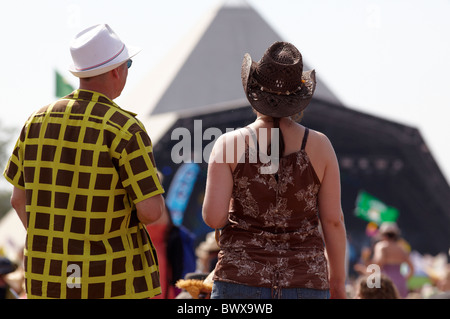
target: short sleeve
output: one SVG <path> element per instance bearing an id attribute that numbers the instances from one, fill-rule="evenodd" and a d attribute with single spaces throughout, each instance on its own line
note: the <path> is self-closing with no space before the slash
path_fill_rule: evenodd
<path id="1" fill-rule="evenodd" d="M 119 161 L 119 172 L 121 181 L 123 186 L 127 191 L 134 203 L 136 203 L 164 192 L 158 177 L 156 165 L 153 154 L 153 149 L 151 141 L 149 137 L 143 130 L 134 134 L 125 146 Z"/>
<path id="2" fill-rule="evenodd" d="M 21 135 L 17 141 L 15 145 L 14 150 L 8 161 L 8 162 L 3 173 L 3 175 L 7 181 L 16 187 L 21 189 L 25 189 L 24 177 L 23 170 L 24 172 L 23 161 L 23 139 L 24 129 Z"/>

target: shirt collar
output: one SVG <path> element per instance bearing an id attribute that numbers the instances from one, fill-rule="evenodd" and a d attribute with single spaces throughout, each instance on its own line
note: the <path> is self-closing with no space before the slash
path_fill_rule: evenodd
<path id="1" fill-rule="evenodd" d="M 133 112 L 125 110 L 121 108 L 114 102 L 105 95 L 101 93 L 93 91 L 82 89 L 77 89 L 65 98 L 71 99 L 88 101 L 101 103 L 106 104 L 119 109 L 135 117 L 137 114 Z"/>

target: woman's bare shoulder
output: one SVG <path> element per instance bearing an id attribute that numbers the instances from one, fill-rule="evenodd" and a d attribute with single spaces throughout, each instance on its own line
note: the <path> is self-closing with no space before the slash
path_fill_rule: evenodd
<path id="1" fill-rule="evenodd" d="M 315 130 L 309 129 L 309 132 L 307 144 L 307 152 L 308 150 L 308 145 L 311 150 L 322 153 L 320 155 L 329 154 L 331 155 L 334 154 L 334 149 L 332 144 L 328 137 L 328 136 L 321 132 Z"/>
<path id="2" fill-rule="evenodd" d="M 310 129 L 306 146 L 306 152 L 310 159 L 318 177 L 321 182 L 323 178 L 325 171 L 327 167 L 336 167 L 337 160 L 335 152 L 333 147 L 328 137 L 324 133 L 314 130 Z"/>
<path id="3" fill-rule="evenodd" d="M 241 128 L 242 129 L 238 129 L 231 131 L 229 131 L 224 133 L 218 137 L 215 143 L 216 147 L 221 147 L 235 145 L 237 139 L 238 140 L 243 140 L 247 134 L 248 130 Z"/>
<path id="4" fill-rule="evenodd" d="M 219 136 L 215 142 L 211 154 L 210 159 L 210 163 L 225 163 L 234 165 L 242 155 L 245 151 L 245 134 L 247 130 L 243 129 L 238 129 L 231 131 L 227 132 Z"/>

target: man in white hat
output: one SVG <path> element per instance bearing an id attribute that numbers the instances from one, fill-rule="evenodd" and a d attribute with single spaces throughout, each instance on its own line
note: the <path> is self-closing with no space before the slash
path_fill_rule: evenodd
<path id="1" fill-rule="evenodd" d="M 159 219 L 164 206 L 163 189 L 158 178 L 151 141 L 143 125 L 135 118 L 135 114 L 122 109 L 112 101 L 120 95 L 126 82 L 131 59 L 139 50 L 125 45 L 107 24 L 92 26 L 78 34 L 73 41 L 70 48 L 73 60 L 70 71 L 80 79 L 80 87 L 69 95 L 35 112 L 25 124 L 4 173 L 5 178 L 14 185 L 11 202 L 27 230 L 25 256 L 26 288 L 28 298 L 148 298 L 161 293 L 156 252 L 144 225 Z"/>
<path id="2" fill-rule="evenodd" d="M 76 76 L 80 78 L 80 89 L 92 90 L 104 94 L 111 99 L 118 97 L 124 88 L 128 73 L 128 69 L 131 65 L 131 58 L 135 55 L 140 52 L 139 48 L 127 46 L 122 42 L 110 27 L 106 24 L 101 24 L 89 28 L 78 34 L 71 44 L 70 50 L 72 55 L 73 63 L 68 70 Z"/>

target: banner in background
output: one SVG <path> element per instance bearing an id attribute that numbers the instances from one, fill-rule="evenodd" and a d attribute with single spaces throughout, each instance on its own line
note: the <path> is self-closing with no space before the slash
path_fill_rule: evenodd
<path id="1" fill-rule="evenodd" d="M 73 92 L 75 90 L 72 86 L 59 72 L 55 70 L 55 82 L 56 80 L 55 95 L 58 99 L 59 98 L 63 97 Z"/>
<path id="2" fill-rule="evenodd" d="M 396 222 L 399 216 L 399 211 L 395 208 L 387 205 L 377 198 L 364 191 L 359 191 L 356 201 L 355 214 L 358 217 L 364 220 L 375 223 L 379 225 L 384 222 Z"/>

